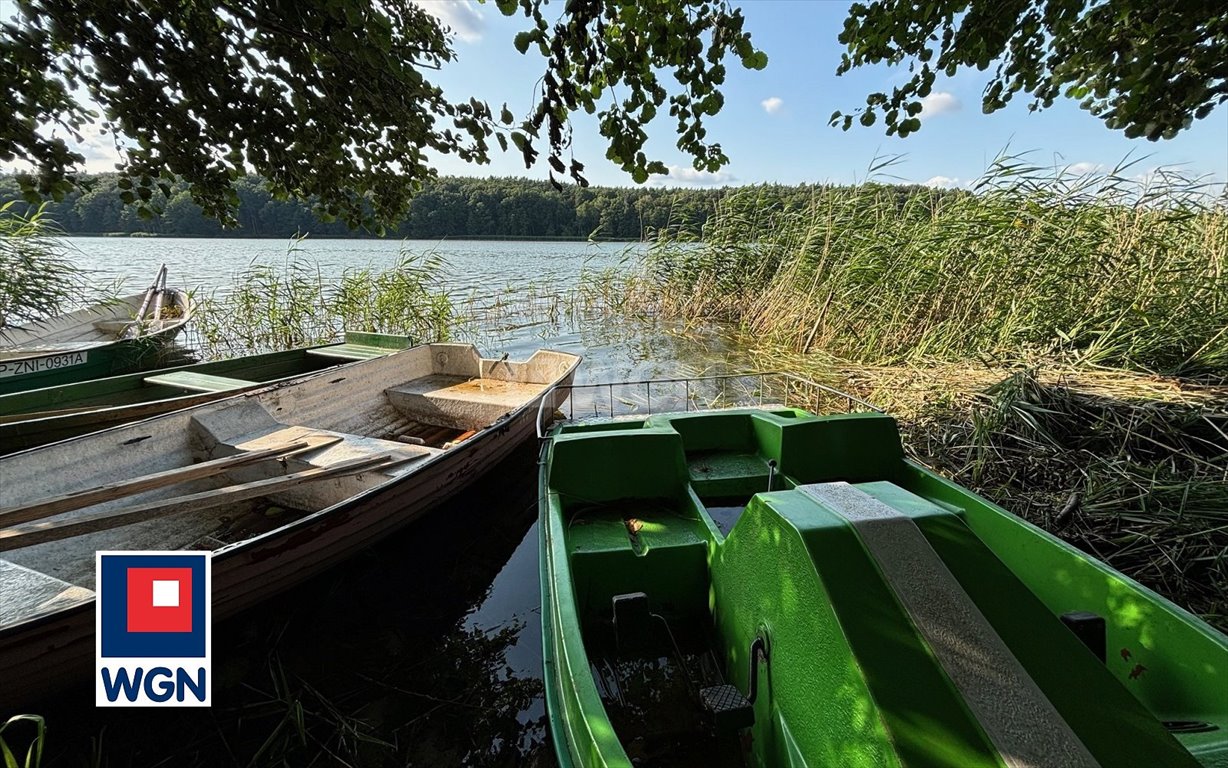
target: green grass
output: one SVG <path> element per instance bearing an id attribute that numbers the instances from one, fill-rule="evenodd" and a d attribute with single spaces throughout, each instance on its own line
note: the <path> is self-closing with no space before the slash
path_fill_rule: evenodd
<path id="1" fill-rule="evenodd" d="M 1197 180 L 1163 172 L 1138 181 L 1130 163 L 1100 175 L 1074 175 L 1027 164 L 1020 156 L 1002 156 L 970 192 L 923 190 L 902 198 L 897 189 L 870 182 L 850 187 L 818 187 L 807 203 L 787 209 L 754 187 L 726 200 L 704 230 L 701 244 L 669 231 L 660 233 L 636 287 L 639 306 L 690 322 L 723 321 L 800 353 L 820 350 L 842 359 L 871 363 L 923 360 L 1059 358 L 1069 362 L 1184 374 L 1228 370 L 1228 199 L 1210 197 L 1211 190 Z"/>
<path id="2" fill-rule="evenodd" d="M 0 727 L 0 757 L 4 768 L 37 768 L 41 765 L 46 737 L 46 723 L 42 716 L 30 714 L 20 714 L 8 718 Z M 9 740 L 14 738 L 13 731 L 21 731 L 26 725 L 34 730 L 21 735 L 21 741 L 27 742 L 24 756 L 19 760 L 21 749 L 10 746 Z"/>
<path id="3" fill-rule="evenodd" d="M 647 260 L 604 301 L 608 307 L 674 320 L 686 328 L 728 328 L 762 369 L 787 370 L 838 386 L 884 406 L 899 418 L 912 453 L 947 476 L 1077 545 L 1228 632 L 1228 329 L 1228 198 L 1195 179 L 1164 171 L 1143 176 L 1133 163 L 1100 174 L 1078 175 L 1029 164 L 1024 157 L 1003 155 L 970 191 L 914 190 L 911 195 L 878 183 L 819 188 L 802 204 L 783 206 L 770 190 L 750 188 L 726 200 L 697 240 L 681 229 L 660 232 Z"/>
<path id="4" fill-rule="evenodd" d="M 17 212 L 13 202 L 0 205 L 0 328 L 45 319 L 95 301 L 104 300 L 112 291 L 91 291 L 86 273 L 75 265 L 69 255 L 69 247 L 59 236 L 61 230 L 38 209 L 24 215 Z"/>
<path id="5" fill-rule="evenodd" d="M 318 265 L 299 258 L 297 240 L 291 244 L 287 260 L 283 265 L 252 264 L 230 287 L 198 301 L 194 322 L 198 348 L 203 358 L 212 359 L 319 344 L 338 339 L 345 330 L 409 335 L 417 344 L 448 339 L 454 323 L 453 307 L 447 296 L 432 289 L 431 280 L 442 267 L 441 261 L 433 256 L 402 253 L 396 264 L 383 270 L 371 267 L 347 269 L 338 280 L 325 279 Z"/>

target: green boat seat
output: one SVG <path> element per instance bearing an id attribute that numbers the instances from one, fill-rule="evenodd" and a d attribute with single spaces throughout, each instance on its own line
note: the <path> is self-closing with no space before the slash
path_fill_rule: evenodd
<path id="1" fill-rule="evenodd" d="M 682 441 L 678 433 L 668 427 L 648 427 L 635 429 L 561 435 L 554 440 L 550 485 L 565 497 L 595 503 L 602 503 L 631 498 L 664 499 L 680 499 L 686 495 L 686 468 Z M 597 467 L 603 468 L 600 472 L 592 471 Z"/>
<path id="2" fill-rule="evenodd" d="M 613 607 L 615 597 L 650 590 L 650 611 L 667 615 L 694 614 L 706 610 L 707 589 L 706 566 L 707 550 L 702 521 L 687 518 L 670 508 L 666 500 L 632 500 L 576 510 L 572 513 L 568 539 L 572 570 L 578 592 L 585 605 Z"/>
<path id="3" fill-rule="evenodd" d="M 991 768 L 1022 765 L 1228 767 L 1224 641 L 1199 622 L 1111 569 L 905 458 L 895 421 L 881 414 L 730 411 L 652 415 L 640 421 L 584 422 L 555 432 L 543 465 L 543 612 L 547 705 L 562 764 L 573 765 L 699 764 L 811 765 Z"/>
<path id="4" fill-rule="evenodd" d="M 196 392 L 220 392 L 256 386 L 259 382 L 231 378 L 189 371 L 178 371 L 145 377 L 143 381 L 147 384 L 168 386 Z"/>
<path id="5" fill-rule="evenodd" d="M 355 361 L 368 360 L 387 355 L 391 350 L 380 347 L 348 343 L 329 346 L 307 349 L 305 354 L 315 357 Z"/>

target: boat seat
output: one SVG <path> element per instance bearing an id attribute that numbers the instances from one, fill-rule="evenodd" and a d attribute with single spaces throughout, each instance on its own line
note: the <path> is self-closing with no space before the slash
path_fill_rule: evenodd
<path id="1" fill-rule="evenodd" d="M 101 320 L 93 323 L 93 327 L 98 331 L 107 334 L 119 335 L 128 329 L 128 327 L 134 324 L 135 320 Z"/>
<path id="2" fill-rule="evenodd" d="M 749 452 L 714 451 L 697 454 L 687 454 L 687 468 L 692 485 L 699 496 L 741 496 L 769 490 L 768 481 L 772 471 L 767 459 L 757 453 Z M 776 489 L 782 488 L 783 481 L 777 476 L 775 485 Z"/>
<path id="3" fill-rule="evenodd" d="M 0 627 L 9 626 L 61 608 L 66 605 L 92 598 L 95 594 L 92 590 L 69 583 L 49 575 L 0 558 L 0 594 L 6 596 L 0 602 Z"/>
<path id="4" fill-rule="evenodd" d="M 147 384 L 168 386 L 196 392 L 221 392 L 255 386 L 258 382 L 225 377 L 189 371 L 173 372 L 148 376 L 142 380 Z"/>
<path id="5" fill-rule="evenodd" d="M 316 357 L 354 361 L 368 360 L 384 356 L 390 353 L 389 349 L 373 346 L 348 343 L 323 347 L 307 349 L 305 354 Z"/>
<path id="6" fill-rule="evenodd" d="M 519 382 L 488 378 L 481 378 L 436 374 L 419 378 L 384 391 L 390 402 L 402 413 L 418 421 L 432 425 L 464 430 L 482 429 L 542 393 L 548 384 Z"/>
<path id="7" fill-rule="evenodd" d="M 423 458 L 440 453 L 439 449 L 314 427 L 284 424 L 273 418 L 259 403 L 247 399 L 232 405 L 192 416 L 192 428 L 201 439 L 210 459 L 245 451 L 255 451 L 296 441 L 308 436 L 330 436 L 338 438 L 338 442 L 293 457 L 288 461 L 302 464 L 302 468 L 327 466 L 360 457 L 387 454 L 406 459 Z M 400 465 L 388 471 L 399 472 L 405 465 Z"/>
<path id="8" fill-rule="evenodd" d="M 637 501 L 586 509 L 570 517 L 567 533 L 568 552 L 576 590 L 583 605 L 582 614 L 589 611 L 588 606 L 611 605 L 614 597 L 650 590 L 655 612 L 672 616 L 699 615 L 707 612 L 707 549 L 702 522 L 665 509 L 658 503 Z"/>
<path id="9" fill-rule="evenodd" d="M 288 458 L 283 462 L 262 462 L 257 465 L 239 467 L 225 473 L 232 482 L 248 482 L 312 468 L 324 468 L 357 458 L 387 455 L 396 463 L 355 474 L 304 485 L 269 497 L 288 506 L 303 509 L 322 508 L 362 492 L 411 469 L 419 461 L 441 453 L 441 449 L 431 448 L 327 429 L 280 423 L 257 402 L 245 398 L 240 402 L 194 415 L 191 420 L 194 439 L 202 450 L 205 458 L 212 459 L 296 442 L 308 437 L 335 437 L 337 441 Z"/>

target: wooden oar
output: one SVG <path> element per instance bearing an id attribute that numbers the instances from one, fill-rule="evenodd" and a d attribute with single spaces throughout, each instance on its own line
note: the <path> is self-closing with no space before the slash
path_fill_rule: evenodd
<path id="1" fill-rule="evenodd" d="M 157 283 L 156 299 L 154 303 L 153 322 L 158 322 L 161 318 L 162 309 L 166 290 L 166 285 L 167 271 L 166 266 L 164 263 L 159 272 Z"/>
<path id="2" fill-rule="evenodd" d="M 477 430 L 469 430 L 447 442 L 442 446 L 445 450 L 449 449 L 466 440 L 474 436 L 477 432 Z"/>
<path id="3" fill-rule="evenodd" d="M 136 314 L 136 319 L 126 327 L 120 337 L 122 339 L 130 338 L 135 336 L 139 336 L 140 328 L 143 322 L 145 313 L 155 293 L 157 292 L 159 281 L 164 279 L 164 274 L 167 268 L 163 263 L 156 274 L 152 284 L 147 290 Z"/>
<path id="4" fill-rule="evenodd" d="M 270 458 L 287 456 L 335 444 L 344 438 L 331 435 L 307 435 L 297 441 L 181 467 L 54 497 L 50 497 L 17 506 L 0 509 L 0 529 L 33 520 L 45 518 L 154 489 L 217 475 L 233 467 Z"/>
<path id="5" fill-rule="evenodd" d="M 299 484 L 361 472 L 374 468 L 385 469 L 420 457 L 394 460 L 390 453 L 374 456 L 357 458 L 326 467 L 314 468 L 290 474 L 167 499 L 159 500 L 107 512 L 94 513 L 59 522 L 36 522 L 0 530 L 0 552 L 97 532 L 146 521 L 158 517 L 185 512 L 191 512 L 270 494 Z"/>

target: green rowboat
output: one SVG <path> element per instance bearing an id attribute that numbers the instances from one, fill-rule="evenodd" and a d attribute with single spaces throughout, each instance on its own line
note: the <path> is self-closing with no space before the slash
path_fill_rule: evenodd
<path id="1" fill-rule="evenodd" d="M 21 450 L 230 396 L 248 390 L 349 362 L 370 359 L 412 346 L 412 341 L 406 336 L 349 332 L 344 342 L 188 365 L 0 395 L 0 454 Z"/>
<path id="2" fill-rule="evenodd" d="M 151 289 L 144 294 L 138 294 L 27 325 L 0 328 L 0 394 L 57 386 L 157 367 L 165 363 L 165 344 L 173 339 L 191 319 L 192 307 L 188 294 L 176 289 Z"/>
<path id="3" fill-rule="evenodd" d="M 542 449 L 540 537 L 546 696 L 553 739 L 561 766 L 576 766 L 1228 766 L 1228 639 L 1197 618 L 1102 563 L 904 457 L 895 420 L 878 412 L 819 416 L 787 407 L 665 414 L 557 426 Z"/>

